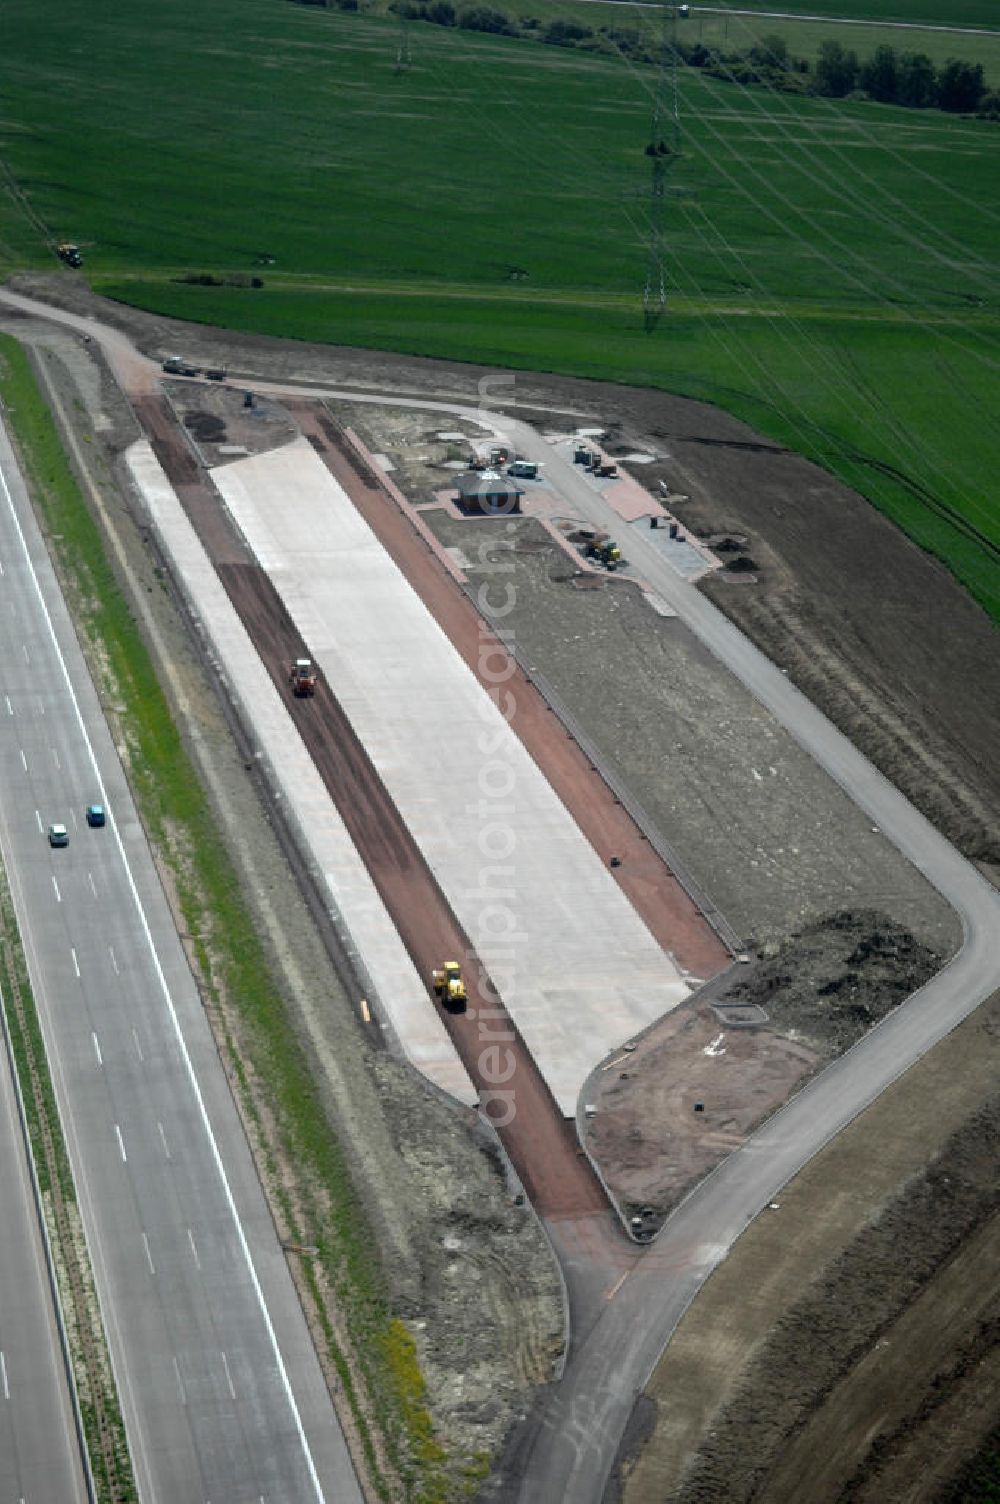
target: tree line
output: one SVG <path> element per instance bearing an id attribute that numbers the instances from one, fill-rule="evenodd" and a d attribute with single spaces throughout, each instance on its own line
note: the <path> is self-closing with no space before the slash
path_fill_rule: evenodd
<path id="1" fill-rule="evenodd" d="M 951 58 L 939 67 L 925 53 L 898 51 L 890 45 L 881 45 L 865 60 L 837 41 L 823 42 L 816 61 L 792 56 L 783 37 L 770 34 L 748 49 L 729 52 L 700 44 L 676 43 L 680 61 L 720 80 L 776 88 L 783 92 L 832 98 L 863 99 L 921 109 L 930 108 L 1000 120 L 1000 92 L 987 87 L 982 65 Z M 393 14 L 442 26 L 535 40 L 543 43 L 607 55 L 624 54 L 634 62 L 658 62 L 657 45 L 635 27 L 605 25 L 594 27 L 572 19 L 558 18 L 545 22 L 535 17 L 516 17 L 488 5 L 457 7 L 449 0 L 392 0 L 387 9 Z M 342 8 L 356 8 L 358 0 L 332 0 Z M 328 0 L 299 0 L 303 3 L 325 4 Z"/>

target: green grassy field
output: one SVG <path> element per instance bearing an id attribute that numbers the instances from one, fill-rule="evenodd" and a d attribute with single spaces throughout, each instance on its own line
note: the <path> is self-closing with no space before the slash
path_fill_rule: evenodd
<path id="1" fill-rule="evenodd" d="M 771 11 L 898 22 L 928 26 L 985 28 L 1000 29 L 1000 20 L 996 0 L 775 0 L 732 0 L 741 10 Z M 697 0 L 692 9 L 697 13 Z"/>
<path id="2" fill-rule="evenodd" d="M 643 334 L 640 305 L 649 225 L 646 143 L 653 72 L 624 61 L 412 23 L 412 68 L 396 71 L 397 30 L 392 20 L 298 7 L 283 0 L 134 1 L 101 7 L 8 0 L 0 75 L 0 154 L 37 220 L 84 245 L 88 274 L 99 289 L 151 308 L 251 330 L 648 383 L 718 401 L 843 474 L 943 557 L 1000 620 L 1000 513 L 991 491 L 1000 456 L 997 246 L 1000 127 L 943 115 L 742 91 L 691 71 L 680 78 L 685 155 L 671 171 L 666 234 L 672 306 L 653 335 Z M 0 195 L 0 259 L 51 265 L 22 202 Z M 176 278 L 195 272 L 263 276 L 263 290 L 186 286 Z"/>

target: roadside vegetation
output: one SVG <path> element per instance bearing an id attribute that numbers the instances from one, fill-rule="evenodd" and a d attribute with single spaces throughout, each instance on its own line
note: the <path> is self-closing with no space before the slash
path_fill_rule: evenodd
<path id="1" fill-rule="evenodd" d="M 307 1313 L 323 1330 L 326 1365 L 350 1406 L 371 1478 L 380 1498 L 438 1504 L 465 1497 L 476 1476 L 478 1458 L 451 1458 L 435 1439 L 411 1337 L 389 1309 L 368 1222 L 327 1122 L 315 1085 L 269 969 L 264 950 L 206 798 L 180 737 L 135 619 L 110 567 L 98 526 L 87 509 L 24 352 L 10 336 L 0 336 L 0 389 L 33 496 L 106 707 L 124 752 L 133 794 L 179 906 L 208 1010 L 256 1152 L 280 1230 L 291 1253 Z M 278 1160 L 296 1173 L 278 1172 Z M 56 1114 L 49 1087 L 49 1115 Z"/>

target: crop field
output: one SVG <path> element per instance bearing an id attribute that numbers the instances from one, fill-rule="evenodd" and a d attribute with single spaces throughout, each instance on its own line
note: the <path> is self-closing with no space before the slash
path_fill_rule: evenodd
<path id="1" fill-rule="evenodd" d="M 53 265 L 43 235 L 79 241 L 95 288 L 153 310 L 254 331 L 645 383 L 716 401 L 844 475 L 942 557 L 1000 620 L 1000 511 L 992 497 L 1000 452 L 1000 362 L 997 260 L 1000 193 L 1000 125 L 939 114 L 746 90 L 687 71 L 678 79 L 684 153 L 669 170 L 665 217 L 669 308 L 652 334 L 643 332 L 641 301 L 650 229 L 647 144 L 653 70 L 611 58 L 411 22 L 409 69 L 396 68 L 400 29 L 391 18 L 299 7 L 285 0 L 135 1 L 105 5 L 8 0 L 0 75 L 0 153 L 9 191 L 0 197 L 0 267 Z M 181 279 L 203 275 L 264 286 L 200 285 Z M 955 0 L 968 26 L 988 7 Z M 882 19 L 890 9 L 862 0 L 853 9 Z"/>
<path id="2" fill-rule="evenodd" d="M 780 5 L 768 0 L 739 0 L 740 10 L 772 11 L 834 17 L 840 17 L 940 27 L 998 28 L 997 7 L 993 0 L 781 0 Z"/>

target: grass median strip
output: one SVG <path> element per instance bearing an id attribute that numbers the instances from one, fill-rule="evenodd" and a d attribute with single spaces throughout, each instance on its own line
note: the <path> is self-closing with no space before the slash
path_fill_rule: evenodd
<path id="1" fill-rule="evenodd" d="M 5 872 L 0 866 L 0 999 L 18 1079 L 39 1195 L 57 1286 L 72 1376 L 97 1499 L 103 1504 L 129 1504 L 138 1498 L 72 1176 L 47 1063 L 42 1035 Z"/>
<path id="2" fill-rule="evenodd" d="M 473 1487 L 467 1459 L 448 1457 L 434 1441 L 422 1383 L 415 1382 L 412 1363 L 400 1361 L 400 1326 L 390 1311 L 368 1222 L 319 1101 L 318 1092 L 274 981 L 255 924 L 206 796 L 179 734 L 133 614 L 106 555 L 101 532 L 86 506 L 24 352 L 14 340 L 0 336 L 0 388 L 32 495 L 125 763 L 138 807 L 178 907 L 207 1008 L 260 1168 L 280 1233 L 288 1246 L 317 1251 L 292 1263 L 307 1314 L 323 1334 L 321 1360 L 348 1402 L 374 1488 L 381 1497 L 434 1503 L 466 1495 Z"/>

